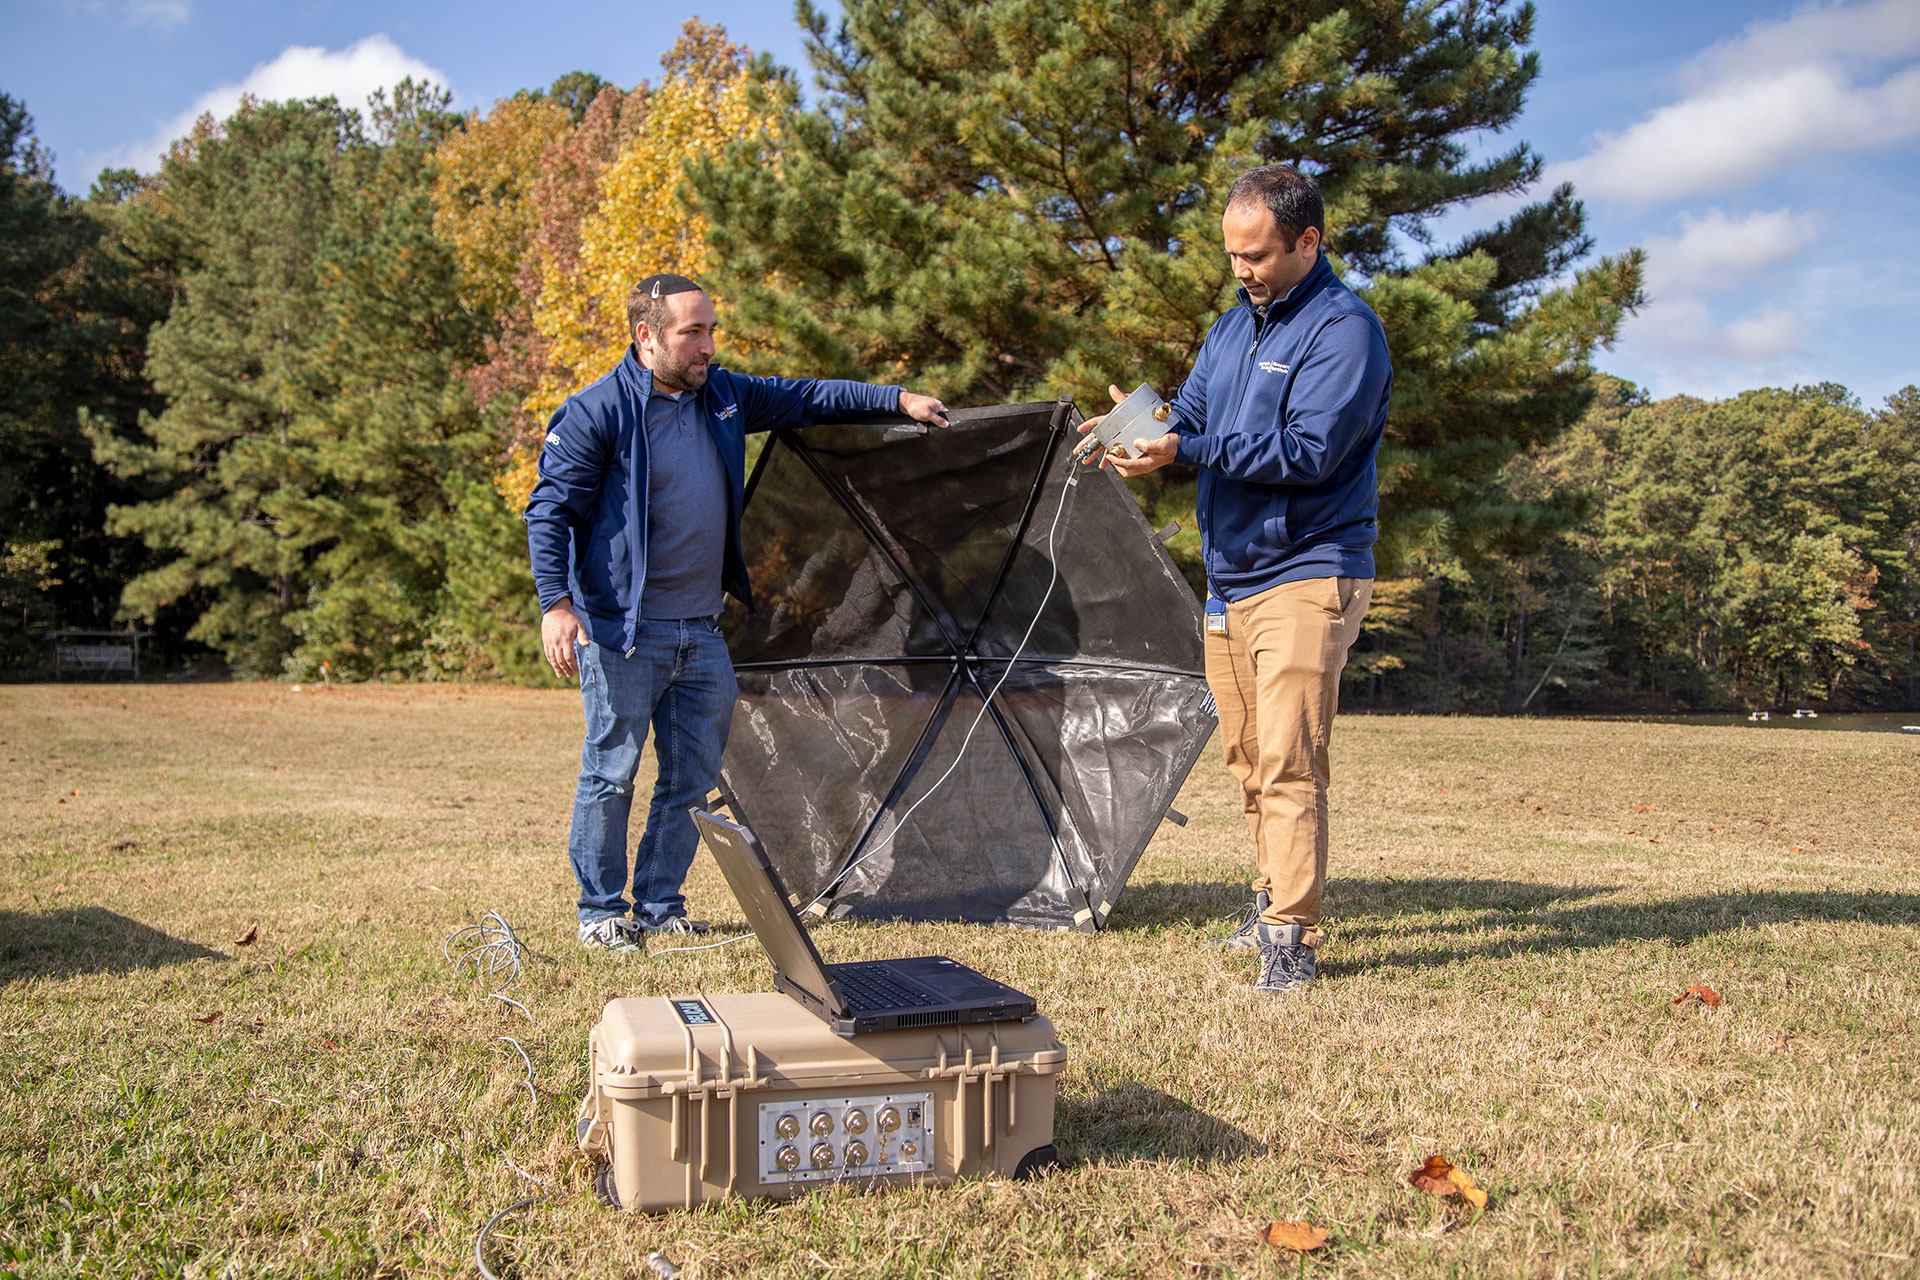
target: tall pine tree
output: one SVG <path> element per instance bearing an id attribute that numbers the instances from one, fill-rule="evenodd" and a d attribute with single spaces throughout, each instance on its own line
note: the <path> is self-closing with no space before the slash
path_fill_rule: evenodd
<path id="1" fill-rule="evenodd" d="M 116 509 L 110 528 L 172 558 L 129 583 L 124 606 L 134 616 L 149 616 L 173 602 L 191 599 L 198 616 L 189 636 L 221 651 L 237 672 L 277 675 L 297 640 L 286 619 L 303 603 L 315 536 L 295 517 L 300 502 L 319 482 L 311 445 L 329 375 L 316 359 L 315 337 L 325 319 L 319 255 L 331 227 L 342 155 L 364 144 L 358 117 L 331 102 L 249 103 L 221 126 L 205 119 L 165 157 L 154 192 L 133 218 L 129 238 L 145 257 L 182 263 L 180 298 L 149 339 L 148 374 L 168 400 L 164 412 L 142 418 L 143 442 L 97 434 L 96 452 L 117 473 L 153 482 L 166 496 Z"/>
<path id="2" fill-rule="evenodd" d="M 332 230 L 320 254 L 323 320 L 315 337 L 315 358 L 330 378 L 312 433 L 316 487 L 288 508 L 289 524 L 298 539 L 318 548 L 309 565 L 307 599 L 287 620 L 298 639 L 294 670 L 306 673 L 323 661 L 346 678 L 464 674 L 485 669 L 485 658 L 441 623 L 453 513 L 487 469 L 493 450 L 460 370 L 480 358 L 485 315 L 461 306 L 453 248 L 434 232 L 431 156 L 440 140 L 458 123 L 443 92 L 408 82 L 374 100 L 372 145 L 347 152 Z"/>
<path id="3" fill-rule="evenodd" d="M 64 195 L 55 184 L 52 161 L 33 137 L 31 118 L 20 101 L 0 94 L 0 667 L 35 667 L 48 657 L 39 634 L 55 626 L 110 627 L 124 581 L 144 566 L 140 549 L 104 531 L 108 505 L 141 496 L 95 464 L 79 413 L 87 405 L 128 422 L 154 398 L 140 371 L 147 331 L 164 313 L 169 297 L 166 268 L 144 269 L 122 253 L 117 231 L 129 197 L 139 186 L 126 173 L 107 173 L 85 201 Z"/>
<path id="4" fill-rule="evenodd" d="M 1602 262 L 1555 288 L 1558 277 L 1590 250 L 1580 204 L 1564 187 L 1457 245 L 1429 246 L 1431 219 L 1475 197 L 1523 192 L 1539 181 L 1543 163 L 1524 142 L 1483 158 L 1471 144 L 1513 123 L 1539 67 L 1528 52 L 1533 7 L 1491 3 L 1181 0 L 1148 6 L 1105 0 L 1069 5 L 1056 0 L 851 0 L 837 31 L 803 5 L 823 100 L 783 121 L 778 142 L 759 137 L 692 169 L 693 201 L 712 223 L 716 287 L 733 333 L 770 368 L 915 381 L 961 404 L 1070 393 L 1097 407 L 1108 381 L 1176 384 L 1232 290 L 1217 223 L 1231 178 L 1255 162 L 1292 161 L 1321 178 L 1336 264 L 1382 316 L 1396 360 L 1396 402 L 1382 458 L 1382 568 L 1390 573 L 1426 544 L 1456 555 L 1545 534 L 1558 517 L 1501 495 L 1491 480 L 1516 452 L 1576 419 L 1587 401 L 1588 358 L 1639 297 L 1638 255 Z"/>
<path id="5" fill-rule="evenodd" d="M 148 371 L 167 401 L 164 412 L 141 417 L 142 439 L 95 431 L 96 453 L 119 473 L 165 490 L 162 496 L 116 508 L 111 526 L 168 558 L 127 585 L 124 608 L 137 617 L 184 600 L 198 613 L 190 635 L 220 650 L 237 673 L 260 676 L 311 672 L 323 662 L 344 678 L 465 673 L 485 664 L 457 629 L 437 631 L 456 510 L 493 459 L 470 393 L 456 372 L 480 358 L 482 325 L 460 301 L 452 249 L 434 234 L 430 160 L 435 144 L 457 123 L 440 92 L 405 82 L 373 111 L 376 138 L 366 138 L 360 117 L 332 100 L 248 104 L 222 125 L 207 120 L 171 152 L 132 221 L 130 236 L 143 253 L 183 263 L 181 295 L 150 342 Z"/>

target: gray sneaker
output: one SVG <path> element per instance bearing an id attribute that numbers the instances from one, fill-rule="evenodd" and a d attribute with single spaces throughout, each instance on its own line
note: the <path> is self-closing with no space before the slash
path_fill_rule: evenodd
<path id="1" fill-rule="evenodd" d="M 596 921 L 580 923 L 578 927 L 579 942 L 588 950 L 602 950 L 617 953 L 627 953 L 644 950 L 638 928 L 629 920 L 623 917 L 608 917 Z"/>
<path id="2" fill-rule="evenodd" d="M 1300 944 L 1271 943 L 1259 946 L 1260 971 L 1253 985 L 1255 991 L 1276 995 L 1303 990 L 1315 981 L 1318 972 L 1314 948 Z"/>
<path id="3" fill-rule="evenodd" d="M 675 916 L 657 925 L 636 921 L 633 926 L 639 934 L 645 937 L 701 936 L 711 933 L 709 922 L 701 920 L 691 920 L 683 916 Z"/>
<path id="4" fill-rule="evenodd" d="M 1237 923 L 1233 932 L 1227 937 L 1211 941 L 1209 945 L 1215 947 L 1254 947 L 1260 944 L 1256 934 L 1261 915 L 1269 907 L 1269 896 L 1264 890 L 1256 893 L 1254 899 L 1236 913 Z"/>

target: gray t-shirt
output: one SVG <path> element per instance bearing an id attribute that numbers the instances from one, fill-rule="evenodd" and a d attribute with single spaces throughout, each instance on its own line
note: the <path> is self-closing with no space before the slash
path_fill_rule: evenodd
<path id="1" fill-rule="evenodd" d="M 643 619 L 666 620 L 713 616 L 721 611 L 724 598 L 722 580 L 728 508 L 728 478 L 695 391 L 672 396 L 655 390 L 645 404 L 645 428 L 649 463 L 647 563 L 641 610 Z"/>

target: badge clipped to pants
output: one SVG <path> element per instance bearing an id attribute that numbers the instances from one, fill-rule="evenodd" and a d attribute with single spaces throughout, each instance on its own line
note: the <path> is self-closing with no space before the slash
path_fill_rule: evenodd
<path id="1" fill-rule="evenodd" d="M 1209 596 L 1205 606 L 1205 634 L 1225 636 L 1227 632 L 1226 602 L 1216 597 Z"/>

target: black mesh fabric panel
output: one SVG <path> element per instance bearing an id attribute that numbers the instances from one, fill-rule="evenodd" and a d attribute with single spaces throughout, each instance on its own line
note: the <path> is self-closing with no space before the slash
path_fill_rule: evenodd
<path id="1" fill-rule="evenodd" d="M 751 483 L 742 529 L 758 612 L 730 605 L 725 627 L 742 689 L 723 766 L 723 784 L 740 818 L 756 830 L 793 892 L 832 914 L 1093 929 L 1100 927 L 1216 723 L 1203 679 L 1199 605 L 1116 475 L 1071 463 L 1079 416 L 1068 405 L 1047 402 L 954 412 L 950 430 L 875 424 L 819 426 L 769 440 Z"/>

